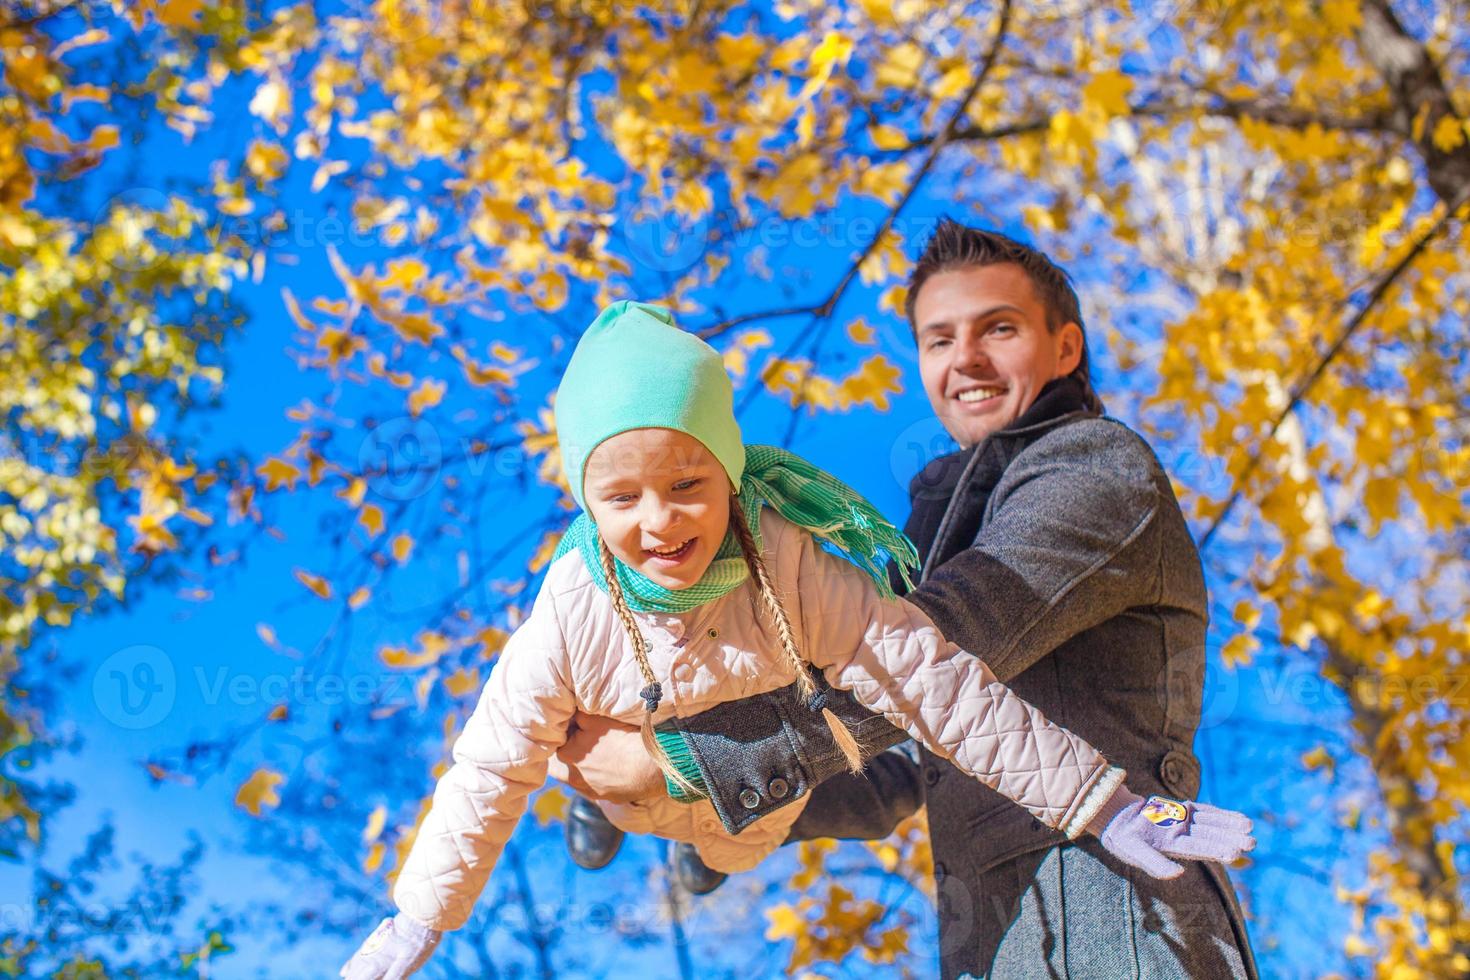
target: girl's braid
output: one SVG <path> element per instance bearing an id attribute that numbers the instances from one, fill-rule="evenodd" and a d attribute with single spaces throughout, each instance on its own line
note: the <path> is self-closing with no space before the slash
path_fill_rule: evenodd
<path id="1" fill-rule="evenodd" d="M 610 600 L 633 646 L 635 659 L 646 685 L 640 695 L 646 703 L 641 726 L 642 740 L 646 750 L 670 782 L 690 796 L 702 796 L 707 795 L 695 786 L 674 766 L 656 737 L 652 719 L 661 697 L 661 687 L 654 674 L 649 660 L 647 643 L 626 601 L 617 575 L 615 559 L 605 542 L 599 537 L 598 543 L 602 569 L 607 583 Z"/>
<path id="2" fill-rule="evenodd" d="M 806 662 L 799 652 L 788 614 L 776 591 L 767 567 L 755 543 L 752 533 L 745 520 L 743 508 L 738 497 L 732 494 L 730 524 L 734 530 L 749 571 L 765 606 L 773 619 L 781 646 L 796 676 L 803 698 L 810 702 L 817 697 L 817 691 Z M 846 759 L 850 770 L 855 773 L 861 771 L 863 754 L 860 745 L 847 727 L 830 708 L 822 707 L 822 714 L 832 732 L 833 738 Z"/>

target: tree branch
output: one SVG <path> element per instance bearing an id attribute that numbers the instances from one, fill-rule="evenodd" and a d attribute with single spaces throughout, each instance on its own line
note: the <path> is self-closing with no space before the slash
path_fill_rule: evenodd
<path id="1" fill-rule="evenodd" d="M 938 134 L 934 136 L 925 157 L 897 202 L 892 206 L 875 234 L 824 301 L 811 307 L 765 313 L 748 314 L 698 331 L 698 335 L 707 340 L 726 331 L 736 324 L 757 319 L 806 313 L 821 319 L 828 319 L 861 267 L 880 245 L 903 209 L 914 195 L 942 151 L 955 137 L 970 105 L 989 76 L 1007 37 L 1012 11 L 1011 0 L 1002 3 L 995 33 L 974 79 Z M 799 333 L 797 338 L 780 359 L 787 361 L 803 338 Z"/>
<path id="2" fill-rule="evenodd" d="M 1456 112 L 1451 95 L 1430 52 L 1406 31 L 1386 0 L 1364 0 L 1359 38 L 1364 55 L 1383 77 L 1393 101 L 1392 116 L 1396 129 L 1412 141 L 1424 160 L 1430 185 L 1441 200 L 1447 203 L 1459 199 L 1470 184 L 1470 143 L 1464 131 L 1464 121 Z M 1435 142 L 1434 134 L 1439 124 L 1447 118 L 1460 126 L 1461 140 L 1448 151 Z"/>
<path id="3" fill-rule="evenodd" d="M 1129 114 L 1136 118 L 1169 118 L 1197 113 L 1236 121 L 1250 119 L 1285 128 L 1306 129 L 1314 125 L 1326 130 L 1367 133 L 1392 133 L 1397 131 L 1390 113 L 1386 111 L 1356 115 L 1337 115 L 1286 105 L 1209 97 L 1191 102 L 1142 102 L 1129 108 Z M 1047 131 L 1051 122 L 1051 114 L 992 127 L 971 126 L 957 132 L 953 141 L 982 142 Z M 930 143 L 935 138 L 926 136 L 916 139 L 906 147 L 892 152 L 899 156 Z"/>
<path id="4" fill-rule="evenodd" d="M 1470 202 L 1470 188 L 1466 189 L 1432 227 L 1422 234 L 1391 268 L 1378 279 L 1365 301 L 1334 342 L 1321 356 L 1308 374 L 1294 386 L 1287 404 L 1277 415 L 1263 440 L 1252 454 L 1220 512 L 1200 540 L 1199 548 L 1202 553 L 1229 516 L 1243 494 L 1246 484 L 1259 465 L 1266 445 L 1274 438 L 1280 427 L 1324 374 L 1330 365 L 1388 292 L 1421 254 L 1447 229 L 1460 209 Z"/>

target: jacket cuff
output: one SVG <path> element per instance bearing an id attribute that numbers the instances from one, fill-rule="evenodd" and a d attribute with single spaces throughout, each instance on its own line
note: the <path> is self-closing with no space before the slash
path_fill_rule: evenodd
<path id="1" fill-rule="evenodd" d="M 1070 818 L 1059 828 L 1069 840 L 1074 840 L 1086 831 L 1091 830 L 1095 821 L 1101 821 L 1094 832 L 1098 836 L 1112 818 L 1135 797 L 1124 785 L 1125 770 L 1111 765 L 1100 778 L 1096 780 Z"/>
<path id="2" fill-rule="evenodd" d="M 689 803 L 708 798 L 708 790 L 687 739 L 682 732 L 655 730 L 655 736 L 665 755 L 682 777 L 698 790 L 698 795 L 691 794 L 665 775 L 665 784 L 668 796 L 676 802 Z"/>

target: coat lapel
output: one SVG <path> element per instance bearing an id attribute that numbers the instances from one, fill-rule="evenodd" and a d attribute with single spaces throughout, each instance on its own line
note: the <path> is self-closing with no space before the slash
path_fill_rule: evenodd
<path id="1" fill-rule="evenodd" d="M 923 566 L 921 579 L 972 544 L 979 533 L 989 499 L 1004 472 L 1018 454 L 1061 421 L 1078 414 L 1089 414 L 1080 384 L 1069 377 L 1049 381 L 1035 401 L 1013 425 L 995 433 L 973 448 L 938 458 L 924 469 L 913 496 L 911 514 L 905 529 L 917 547 Z"/>

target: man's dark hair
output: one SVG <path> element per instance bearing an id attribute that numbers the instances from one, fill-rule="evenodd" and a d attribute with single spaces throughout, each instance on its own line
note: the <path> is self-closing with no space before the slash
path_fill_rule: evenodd
<path id="1" fill-rule="evenodd" d="M 909 277 L 905 306 L 906 317 L 915 331 L 914 309 L 920 288 L 932 275 L 971 267 L 1014 263 L 1025 271 L 1045 309 L 1048 329 L 1054 333 L 1066 322 L 1076 322 L 1082 331 L 1083 341 L 1079 363 L 1070 376 L 1081 384 L 1089 408 L 1101 414 L 1103 407 L 1092 386 L 1085 327 L 1078 298 L 1068 274 L 1039 250 L 995 232 L 966 226 L 949 218 L 943 218 L 927 241 Z"/>

